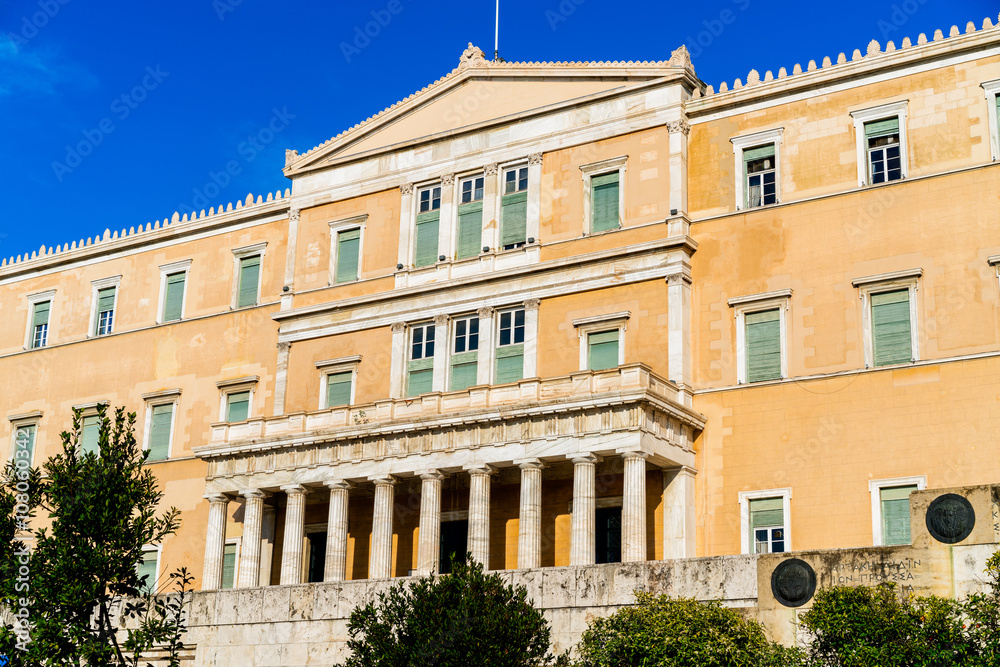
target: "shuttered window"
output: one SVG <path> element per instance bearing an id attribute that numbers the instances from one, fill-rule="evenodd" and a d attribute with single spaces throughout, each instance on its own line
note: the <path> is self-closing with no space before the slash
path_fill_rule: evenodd
<path id="1" fill-rule="evenodd" d="M 619 329 L 611 331 L 592 333 L 588 334 L 588 369 L 594 371 L 614 368 L 619 365 Z"/>
<path id="2" fill-rule="evenodd" d="M 776 203 L 776 167 L 775 144 L 764 145 L 743 151 L 744 167 L 746 182 L 746 204 L 747 208 L 769 205 Z"/>
<path id="3" fill-rule="evenodd" d="M 186 271 L 167 275 L 164 302 L 163 322 L 168 322 L 182 319 L 185 286 L 186 282 Z"/>
<path id="4" fill-rule="evenodd" d="M 441 196 L 441 186 L 435 186 L 421 189 L 418 194 L 418 212 L 416 222 L 414 246 L 414 266 L 418 268 L 435 264 L 438 260 L 439 254 L 439 231 Z"/>
<path id="5" fill-rule="evenodd" d="M 496 384 L 502 384 L 516 382 L 523 379 L 524 355 L 524 348 L 523 344 L 513 344 L 497 348 L 496 353 Z"/>
<path id="6" fill-rule="evenodd" d="M 327 382 L 326 407 L 331 407 L 347 405 L 351 404 L 351 399 L 353 379 L 353 371 L 345 371 L 347 372 L 330 373 L 327 377 Z"/>
<path id="7" fill-rule="evenodd" d="M 435 340 L 436 336 L 435 325 L 430 323 L 414 326 L 411 331 L 411 338 L 410 359 L 408 363 L 407 393 L 410 397 L 429 392 L 433 390 L 433 360 L 435 352 Z"/>
<path id="8" fill-rule="evenodd" d="M 168 458 L 171 439 L 174 403 L 152 406 L 152 413 L 150 419 L 150 430 L 148 448 L 150 453 L 147 460 L 152 461 L 164 460 Z"/>
<path id="9" fill-rule="evenodd" d="M 229 393 L 226 397 L 227 404 L 226 419 L 227 422 L 239 422 L 244 421 L 248 418 L 249 414 L 250 390 Z"/>
<path id="10" fill-rule="evenodd" d="M 870 139 L 883 136 L 898 135 L 899 131 L 899 126 L 898 117 L 895 117 L 878 121 L 868 122 L 864 124 L 866 138 Z"/>
<path id="11" fill-rule="evenodd" d="M 33 461 L 33 455 L 37 430 L 36 425 L 35 424 L 18 427 L 15 436 L 15 444 L 14 461 L 25 461 L 30 465 Z"/>
<path id="12" fill-rule="evenodd" d="M 501 204 L 501 238 L 500 242 L 503 249 L 510 249 L 523 245 L 526 241 L 527 203 L 528 167 L 521 167 L 505 171 L 504 188 Z"/>
<path id="13" fill-rule="evenodd" d="M 478 373 L 479 318 L 475 316 L 455 318 L 453 325 L 453 336 L 451 364 L 450 390 L 455 391 L 476 385 Z"/>
<path id="14" fill-rule="evenodd" d="M 902 169 L 900 135 L 899 121 L 898 117 L 877 121 L 869 122 L 864 124 L 868 152 L 869 168 L 869 182 L 873 184 L 902 179 Z"/>
<path id="15" fill-rule="evenodd" d="M 79 443 L 80 453 L 83 454 L 91 452 L 99 455 L 100 419 L 98 415 L 91 415 L 83 418 L 81 426 L 81 431 Z"/>
<path id="16" fill-rule="evenodd" d="M 909 289 L 871 294 L 871 310 L 874 365 L 877 367 L 912 362 L 912 355 Z"/>
<path id="17" fill-rule="evenodd" d="M 881 488 L 880 493 L 882 528 L 882 539 L 884 545 L 907 545 L 911 543 L 909 493 L 918 490 L 915 485 L 897 487 Z"/>
<path id="18" fill-rule="evenodd" d="M 781 379 L 781 371 L 780 317 L 778 309 L 745 314 L 745 338 L 747 366 L 747 382 L 753 382 Z"/>
<path id="19" fill-rule="evenodd" d="M 455 391 L 462 390 L 477 384 L 478 371 L 478 356 L 477 352 L 468 352 L 451 357 L 452 358 L 450 390 Z"/>
<path id="20" fill-rule="evenodd" d="M 47 343 L 51 302 L 46 301 L 34 304 L 33 313 L 31 341 L 30 344 L 32 349 L 46 347 Z"/>
<path id="21" fill-rule="evenodd" d="M 98 301 L 95 334 L 99 336 L 108 334 L 113 332 L 117 287 L 111 287 L 98 290 Z"/>
<path id="22" fill-rule="evenodd" d="M 336 283 L 343 283 L 357 281 L 359 274 L 361 232 L 360 228 L 339 232 L 337 236 Z"/>
<path id="23" fill-rule="evenodd" d="M 255 256 L 240 258 L 240 265 L 239 286 L 237 307 L 255 306 L 258 302 L 258 290 L 260 279 L 261 258 L 260 254 Z"/>
<path id="24" fill-rule="evenodd" d="M 784 530 L 783 497 L 754 499 L 749 500 L 749 516 L 752 553 L 777 553 L 784 552 L 786 539 Z"/>
<path id="25" fill-rule="evenodd" d="M 144 593 L 151 593 L 157 590 L 156 584 L 158 565 L 158 552 L 151 550 L 149 551 L 144 551 L 141 559 L 136 568 L 137 575 L 139 579 L 139 590 Z"/>
<path id="26" fill-rule="evenodd" d="M 232 589 L 235 585 L 238 554 L 239 545 L 235 543 L 225 544 L 223 556 L 222 576 L 221 589 Z"/>
<path id="27" fill-rule="evenodd" d="M 591 181 L 592 195 L 592 219 L 591 228 L 593 232 L 600 232 L 620 228 L 619 211 L 619 171 L 592 177 Z"/>
<path id="28" fill-rule="evenodd" d="M 458 223 L 456 253 L 456 258 L 461 259 L 473 257 L 479 254 L 482 240 L 484 176 L 477 176 L 460 181 L 460 203 L 458 207 Z"/>

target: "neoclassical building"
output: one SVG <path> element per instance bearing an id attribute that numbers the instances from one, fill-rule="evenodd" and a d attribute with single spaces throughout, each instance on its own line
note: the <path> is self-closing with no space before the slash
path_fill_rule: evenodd
<path id="1" fill-rule="evenodd" d="M 35 464 L 58 451 L 73 408 L 84 409 L 83 448 L 94 448 L 96 408 L 101 402 L 134 410 L 166 501 L 182 510 L 180 532 L 147 552 L 149 574 L 187 565 L 203 590 L 396 577 L 446 570 L 467 552 L 493 571 L 909 543 L 909 494 L 917 489 L 988 484 L 999 479 L 1000 259 L 999 28 L 984 24 L 881 45 L 712 87 L 699 79 L 683 46 L 662 62 L 501 62 L 470 45 L 449 74 L 309 151 L 286 151 L 287 190 L 186 215 L 88 236 L 0 262 L 1 456 L 28 449 Z"/>

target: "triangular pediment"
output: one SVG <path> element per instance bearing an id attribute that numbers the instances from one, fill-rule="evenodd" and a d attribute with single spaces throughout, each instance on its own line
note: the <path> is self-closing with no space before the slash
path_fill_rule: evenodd
<path id="1" fill-rule="evenodd" d="M 470 45 L 457 68 L 443 78 L 317 147 L 302 155 L 289 150 L 285 171 L 288 177 L 405 146 L 544 112 L 565 105 L 614 94 L 655 79 L 686 78 L 696 82 L 685 48 L 676 50 L 670 60 L 657 62 L 571 63 L 508 63 L 501 61 L 487 61 L 480 50 Z"/>

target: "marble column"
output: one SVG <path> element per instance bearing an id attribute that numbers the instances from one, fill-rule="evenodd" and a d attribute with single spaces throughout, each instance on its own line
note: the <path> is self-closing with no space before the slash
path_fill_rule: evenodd
<path id="1" fill-rule="evenodd" d="M 467 468 L 470 478 L 468 541 L 467 549 L 473 560 L 482 563 L 485 569 L 489 569 L 490 537 L 490 506 L 491 476 L 496 470 L 487 464 L 474 467 Z"/>
<path id="2" fill-rule="evenodd" d="M 628 452 L 623 454 L 624 464 L 624 482 L 622 524 L 622 562 L 645 561 L 647 553 L 646 544 L 646 478 L 645 461 L 648 455 L 642 452 Z"/>
<path id="3" fill-rule="evenodd" d="M 280 487 L 287 495 L 285 515 L 284 533 L 280 580 L 280 585 L 289 585 L 302 583 L 305 502 L 308 489 L 300 485 L 294 484 Z"/>
<path id="4" fill-rule="evenodd" d="M 541 538 L 541 513 L 542 469 L 545 465 L 538 459 L 529 459 L 518 462 L 521 472 L 518 554 L 518 569 L 538 568 L 540 564 Z"/>
<path id="5" fill-rule="evenodd" d="M 239 492 L 245 499 L 241 553 L 239 568 L 238 588 L 252 588 L 259 586 L 260 565 L 261 531 L 263 511 L 263 503 L 266 493 L 256 489 L 250 489 Z"/>
<path id="6" fill-rule="evenodd" d="M 441 503 L 442 481 L 445 476 L 436 470 L 429 470 L 419 476 L 422 480 L 421 487 L 417 564 L 416 571 L 418 575 L 426 575 L 437 572 L 440 558 L 441 510 Z"/>
<path id="7" fill-rule="evenodd" d="M 225 542 L 226 523 L 229 498 L 221 494 L 206 495 L 205 498 L 210 502 L 204 565 L 201 586 L 202 590 L 215 590 L 221 587 Z"/>
<path id="8" fill-rule="evenodd" d="M 326 555 L 324 574 L 324 581 L 343 581 L 346 577 L 347 545 L 348 539 L 348 525 L 349 491 L 352 485 L 344 480 L 338 480 L 325 483 L 330 490 Z"/>
<path id="9" fill-rule="evenodd" d="M 685 466 L 675 469 L 663 471 L 664 490 L 663 495 L 663 559 L 691 558 L 696 556 L 695 527 L 695 470 Z"/>
<path id="10" fill-rule="evenodd" d="M 479 346 L 477 354 L 477 385 L 488 385 L 492 383 L 492 376 L 494 363 L 495 345 L 493 341 L 494 317 L 495 310 L 491 307 L 482 307 L 477 312 L 479 323 Z"/>
<path id="11" fill-rule="evenodd" d="M 571 542 L 570 565 L 593 565 L 596 560 L 596 493 L 595 489 L 596 475 L 595 470 L 598 457 L 587 452 L 570 458 L 574 464 L 574 480 L 571 525 Z"/>
<path id="12" fill-rule="evenodd" d="M 397 480 L 390 476 L 369 477 L 375 485 L 375 493 L 368 579 L 391 578 L 392 554 L 394 488 Z"/>
<path id="13" fill-rule="evenodd" d="M 525 309 L 524 356 L 523 376 L 525 379 L 538 377 L 537 369 L 538 319 L 540 299 L 529 299 L 523 303 Z"/>

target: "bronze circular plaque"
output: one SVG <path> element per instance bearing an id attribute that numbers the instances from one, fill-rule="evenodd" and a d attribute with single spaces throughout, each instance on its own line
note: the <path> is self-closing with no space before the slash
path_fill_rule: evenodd
<path id="1" fill-rule="evenodd" d="M 771 582 L 772 593 L 777 601 L 787 607 L 798 607 L 808 602 L 814 595 L 817 584 L 816 573 L 808 563 L 800 559 L 793 558 L 781 562 L 772 573 Z"/>
<path id="2" fill-rule="evenodd" d="M 931 535 L 937 540 L 946 544 L 955 544 L 967 538 L 971 533 L 975 524 L 975 512 L 972 506 L 966 498 L 957 494 L 949 493 L 935 498 L 928 507 L 926 514 L 926 526 Z"/>

